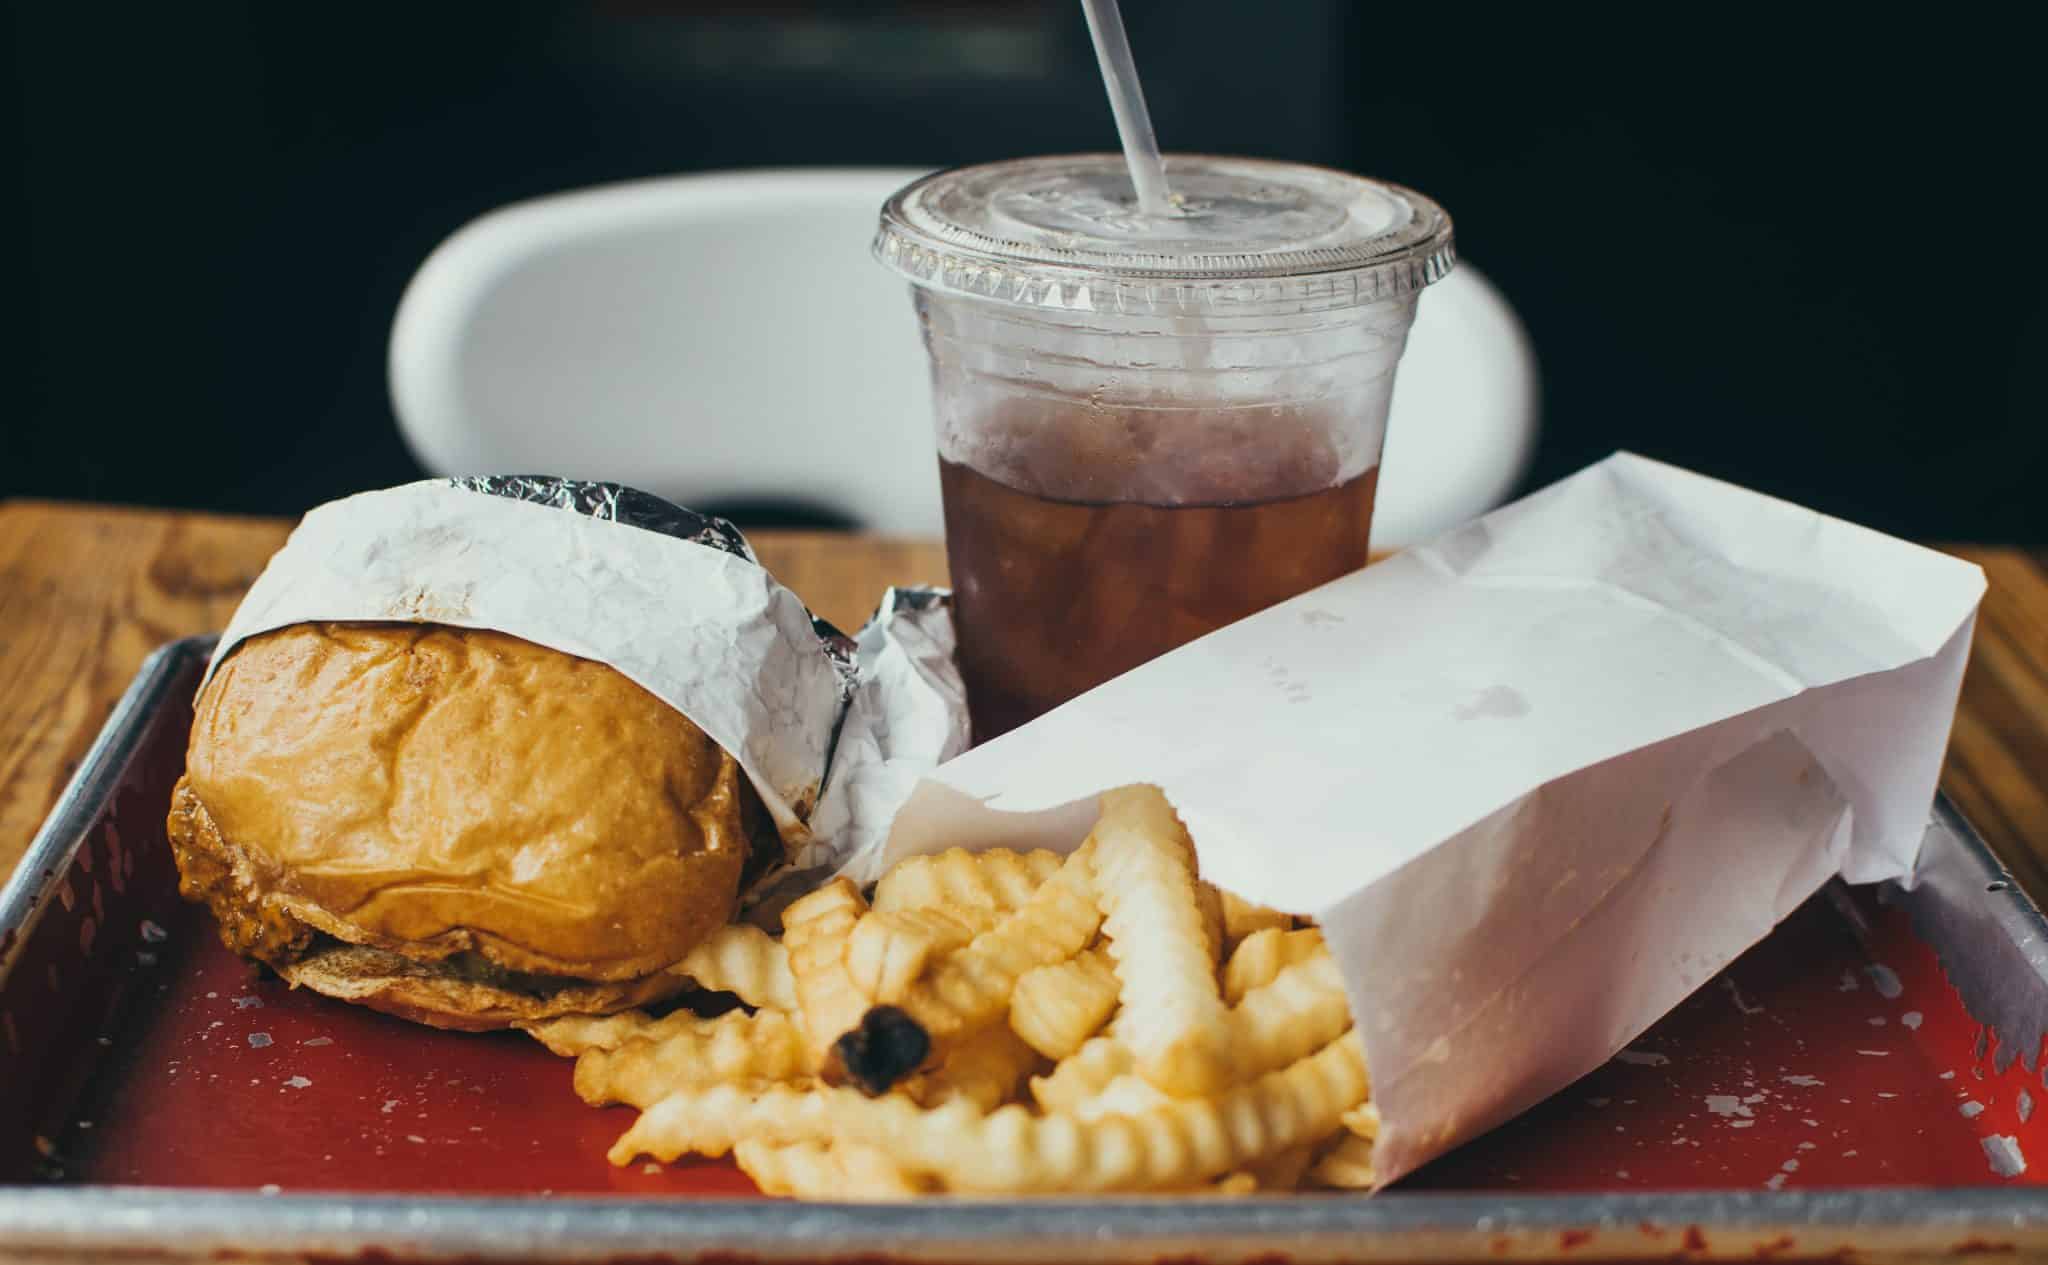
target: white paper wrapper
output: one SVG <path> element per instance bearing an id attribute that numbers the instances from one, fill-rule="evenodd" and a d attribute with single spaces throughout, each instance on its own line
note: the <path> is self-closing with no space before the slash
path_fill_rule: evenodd
<path id="1" fill-rule="evenodd" d="M 242 639 L 289 624 L 323 620 L 429 622 L 500 631 L 613 667 L 686 715 L 739 761 L 773 816 L 799 868 L 832 865 L 876 846 L 897 803 L 919 774 L 966 747 L 966 724 L 946 608 L 926 596 L 891 590 L 883 610 L 858 639 L 857 675 L 850 679 L 834 661 L 801 601 L 749 558 L 623 522 L 429 480 L 347 498 L 310 511 L 250 590 L 221 639 L 207 676 Z"/>
<path id="2" fill-rule="evenodd" d="M 1839 871 L 1855 882 L 1907 876 L 1928 816 L 1984 581 L 1975 566 L 1756 494 L 1624 454 L 1419 548 L 1325 586 L 1180 649 L 938 769 L 906 803 L 885 846 L 852 861 L 862 877 L 905 855 L 956 845 L 1073 847 L 1089 828 L 1098 791 L 1140 781 L 1160 784 L 1192 830 L 1205 876 L 1247 898 L 1321 919 L 1345 973 L 1383 1117 L 1377 1171 L 1388 1181 L 1519 1112 L 1607 1060 Z"/>

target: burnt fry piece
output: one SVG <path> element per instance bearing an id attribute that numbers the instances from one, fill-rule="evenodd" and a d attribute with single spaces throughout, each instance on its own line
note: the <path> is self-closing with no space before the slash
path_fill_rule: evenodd
<path id="1" fill-rule="evenodd" d="M 843 1034 L 831 1045 L 820 1075 L 828 1085 L 849 1084 L 871 1097 L 884 1093 L 900 1079 L 922 1066 L 931 1051 L 931 1038 L 917 1021 L 897 1006 L 883 1005 L 870 1008 L 862 1017 L 859 1026 Z"/>

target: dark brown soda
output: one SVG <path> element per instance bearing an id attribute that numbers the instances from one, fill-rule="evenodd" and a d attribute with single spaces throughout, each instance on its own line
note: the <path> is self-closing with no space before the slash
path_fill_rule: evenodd
<path id="1" fill-rule="evenodd" d="M 1378 466 L 1326 490 L 1276 499 L 1168 506 L 1059 500 L 1017 490 L 961 464 L 940 460 L 950 571 L 956 595 L 960 664 L 967 688 L 975 742 L 986 741 L 1099 684 L 1198 637 L 1365 565 Z"/>

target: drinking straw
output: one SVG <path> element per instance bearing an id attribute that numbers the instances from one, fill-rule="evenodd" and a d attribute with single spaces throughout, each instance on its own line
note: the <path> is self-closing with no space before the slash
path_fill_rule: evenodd
<path id="1" fill-rule="evenodd" d="M 1163 163 L 1116 0 L 1081 0 L 1141 214 L 1163 217 L 1172 213 Z"/>

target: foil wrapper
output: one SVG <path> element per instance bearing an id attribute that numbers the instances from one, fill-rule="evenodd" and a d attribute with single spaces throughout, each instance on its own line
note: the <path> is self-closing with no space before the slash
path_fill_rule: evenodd
<path id="1" fill-rule="evenodd" d="M 923 774 L 968 745 L 964 693 L 953 665 L 950 599 L 941 589 L 891 589 L 871 621 L 852 638 L 816 617 L 767 573 L 736 526 L 622 485 L 533 475 L 425 481 L 347 498 L 311 510 L 253 586 L 220 639 L 207 679 L 242 640 L 276 628 L 311 621 L 427 622 L 500 631 L 613 667 L 677 709 L 734 755 L 759 793 L 786 845 L 787 867 L 764 878 L 769 884 L 791 870 L 830 869 L 876 849 L 899 800 Z"/>
<path id="2" fill-rule="evenodd" d="M 617 483 L 559 478 L 550 476 L 461 476 L 445 480 L 450 486 L 524 502 L 565 509 L 598 520 L 616 522 L 721 551 L 758 565 L 757 557 L 739 529 L 728 520 L 681 507 L 659 497 Z"/>

